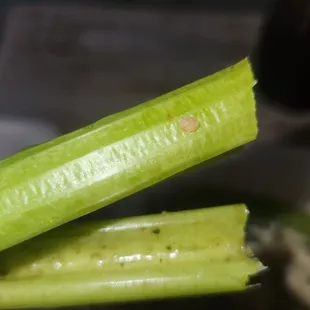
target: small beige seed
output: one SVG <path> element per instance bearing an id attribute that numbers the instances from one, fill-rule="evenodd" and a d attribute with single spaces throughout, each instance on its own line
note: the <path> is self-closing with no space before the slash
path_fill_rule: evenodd
<path id="1" fill-rule="evenodd" d="M 180 129 L 184 132 L 195 132 L 199 127 L 199 122 L 195 117 L 191 116 L 185 116 L 180 120 L 179 125 Z"/>

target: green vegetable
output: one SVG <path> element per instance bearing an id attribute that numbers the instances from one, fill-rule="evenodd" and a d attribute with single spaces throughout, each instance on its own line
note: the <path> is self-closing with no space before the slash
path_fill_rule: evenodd
<path id="1" fill-rule="evenodd" d="M 112 303 L 162 298 L 244 290 L 249 276 L 257 272 L 261 267 L 261 263 L 245 255 L 244 247 L 244 230 L 248 212 L 244 205 L 228 206 L 159 214 L 102 222 L 70 223 L 0 253 L 0 266 L 3 277 L 0 281 L 0 309 L 8 309 L 34 307 L 49 307 Z"/>
<path id="2" fill-rule="evenodd" d="M 105 118 L 89 126 L 19 153 L 0 162 L 0 251 L 114 202 L 197 164 L 244 144 L 256 138 L 257 128 L 253 90 L 254 81 L 249 61 L 245 59 L 234 66 L 163 96 L 130 109 Z"/>

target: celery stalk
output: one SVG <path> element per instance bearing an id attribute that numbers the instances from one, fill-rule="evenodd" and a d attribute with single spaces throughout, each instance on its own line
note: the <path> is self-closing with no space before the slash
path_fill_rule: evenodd
<path id="1" fill-rule="evenodd" d="M 2 276 L 0 283 L 0 309 L 7 309 L 37 307 L 51 307 L 124 302 L 162 298 L 244 290 L 249 276 L 257 272 L 261 266 L 260 262 L 246 256 L 244 249 L 244 228 L 247 218 L 247 209 L 243 204 L 222 207 L 158 214 L 104 222 L 70 223 L 0 253 L 0 264 Z"/>
<path id="2" fill-rule="evenodd" d="M 257 125 L 255 111 L 255 103 L 252 89 L 254 81 L 249 61 L 245 59 L 234 66 L 165 95 L 130 109 L 102 119 L 91 125 L 43 144 L 23 151 L 0 162 L 0 251 L 107 205 L 154 184 L 188 168 L 255 139 L 257 134 Z"/>

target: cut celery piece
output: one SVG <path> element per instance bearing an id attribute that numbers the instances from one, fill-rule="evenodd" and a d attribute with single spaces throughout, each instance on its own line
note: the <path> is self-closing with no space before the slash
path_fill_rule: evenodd
<path id="1" fill-rule="evenodd" d="M 152 185 L 186 169 L 255 139 L 257 134 L 257 124 L 253 91 L 254 80 L 249 61 L 245 59 L 234 66 L 165 95 L 130 109 L 105 118 L 91 125 L 43 144 L 23 151 L 0 162 L 0 251 L 105 206 Z"/>
<path id="2" fill-rule="evenodd" d="M 0 309 L 7 309 L 37 307 L 52 307 L 125 302 L 151 299 L 214 293 L 244 290 L 249 276 L 257 272 L 262 266 L 259 261 L 246 256 L 244 249 L 244 230 L 248 212 L 243 204 L 222 207 L 167 213 L 103 222 L 70 223 L 0 253 L 0 269 L 3 277 L 0 281 Z"/>

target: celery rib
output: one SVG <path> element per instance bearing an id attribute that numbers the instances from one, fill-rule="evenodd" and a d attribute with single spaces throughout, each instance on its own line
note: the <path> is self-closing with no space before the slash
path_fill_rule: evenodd
<path id="1" fill-rule="evenodd" d="M 244 230 L 248 212 L 243 204 L 213 208 L 167 213 L 130 218 L 106 222 L 70 223 L 0 253 L 0 271 L 3 276 L 0 282 L 0 309 L 7 309 L 37 307 L 50 307 L 113 303 L 146 300 L 150 299 L 196 295 L 244 290 L 249 276 L 257 272 L 261 266 L 260 262 L 246 256 L 244 249 Z"/>
<path id="2" fill-rule="evenodd" d="M 0 162 L 0 250 L 5 249 L 123 198 L 184 170 L 255 139 L 257 134 L 257 126 L 253 90 L 254 80 L 249 61 L 245 59 L 236 65 L 165 95 L 130 109 L 105 118 L 91 125 L 38 146 L 28 149 Z M 193 122 L 185 124 L 179 124 L 183 117 L 191 117 Z"/>

